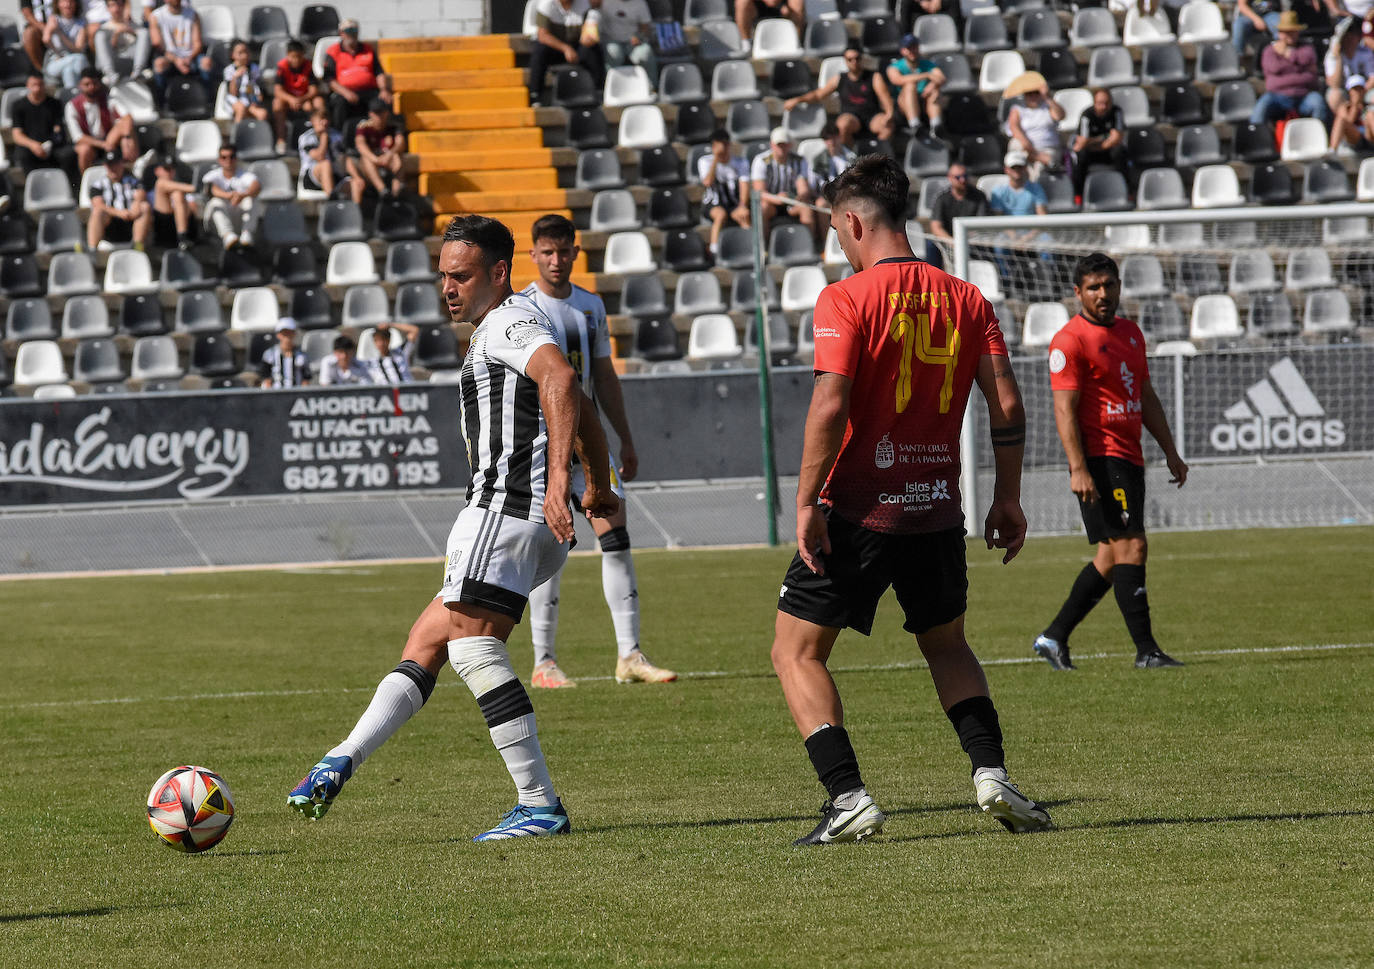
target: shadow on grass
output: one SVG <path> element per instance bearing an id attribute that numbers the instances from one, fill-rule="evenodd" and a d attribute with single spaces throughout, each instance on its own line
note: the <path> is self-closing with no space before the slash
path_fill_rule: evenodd
<path id="1" fill-rule="evenodd" d="M 208 853 L 206 857 L 215 858 L 258 857 L 292 854 L 288 849 L 248 849 L 237 851 L 215 851 Z"/>
<path id="2" fill-rule="evenodd" d="M 67 909 L 49 910 L 26 913 L 0 913 L 0 924 L 75 918 L 99 917 L 139 909 L 151 909 L 179 907 L 185 904 L 181 902 L 169 902 L 161 904 L 149 905 L 97 906 L 83 909 Z"/>

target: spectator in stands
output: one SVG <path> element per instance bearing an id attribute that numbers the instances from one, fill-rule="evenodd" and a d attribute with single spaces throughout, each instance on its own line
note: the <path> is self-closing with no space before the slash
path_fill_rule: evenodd
<path id="1" fill-rule="evenodd" d="M 45 51 L 44 74 L 49 80 L 60 83 L 65 88 L 75 87 L 83 70 L 90 66 L 88 55 L 87 23 L 81 13 L 76 0 L 56 0 L 55 9 L 43 24 L 42 40 Z"/>
<path id="2" fill-rule="evenodd" d="M 345 147 L 341 133 L 329 127 L 328 116 L 323 110 L 315 110 L 310 117 L 310 127 L 298 138 L 298 149 L 300 157 L 300 167 L 308 187 L 312 187 L 331 195 L 337 182 L 345 175 Z"/>
<path id="3" fill-rule="evenodd" d="M 152 221 L 152 213 L 145 191 L 136 178 L 127 170 L 125 160 L 118 151 L 110 151 L 104 158 L 106 172 L 92 181 L 90 187 L 91 210 L 87 226 L 87 243 L 92 251 L 112 251 L 118 244 L 133 243 L 135 249 L 143 250 L 146 245 Z"/>
<path id="4" fill-rule="evenodd" d="M 343 131 L 349 118 L 360 118 L 364 116 L 372 99 L 379 97 L 390 105 L 393 101 L 390 77 L 382 71 L 375 49 L 370 45 L 359 40 L 359 22 L 349 17 L 340 23 L 339 32 L 340 40 L 329 48 L 326 54 L 321 78 L 328 93 L 327 101 L 331 124 L 336 130 Z"/>
<path id="5" fill-rule="evenodd" d="M 147 29 L 131 17 L 128 0 L 103 0 L 106 14 L 104 19 L 97 22 L 91 11 L 87 11 L 88 31 L 88 43 L 96 67 L 107 77 L 133 76 L 148 68 L 151 56 L 151 43 Z M 130 72 L 120 71 L 118 60 L 121 56 L 130 60 Z"/>
<path id="6" fill-rule="evenodd" d="M 1046 196 L 1041 186 L 1028 180 L 1028 154 L 1018 146 L 1012 146 L 1004 156 L 1004 171 L 1008 178 L 1008 183 L 994 188 L 989 198 L 989 206 L 994 214 L 1015 216 L 1044 215 L 1048 213 Z M 1019 241 L 1029 241 L 1036 238 L 1038 230 L 1030 229 L 1017 236 Z"/>
<path id="7" fill-rule="evenodd" d="M 1057 124 L 1066 117 L 1063 108 L 1051 98 L 1046 79 L 1037 72 L 1027 72 L 1012 81 L 1003 94 L 1005 99 L 1021 96 L 1022 101 L 1010 109 L 1005 128 L 1011 146 L 1019 146 L 1029 159 L 1029 172 L 1032 179 L 1037 179 L 1042 171 L 1062 169 L 1064 146 Z"/>
<path id="8" fill-rule="evenodd" d="M 310 61 L 306 58 L 303 43 L 292 39 L 287 45 L 285 56 L 277 63 L 273 86 L 273 102 L 271 111 L 277 142 L 276 146 L 278 154 L 285 154 L 288 124 L 292 117 L 301 113 L 324 111 L 325 103 L 320 94 Z"/>
<path id="9" fill-rule="evenodd" d="M 835 120 L 845 144 L 851 144 L 860 133 L 867 132 L 882 140 L 890 140 L 894 131 L 894 104 L 886 82 L 880 72 L 864 69 L 862 48 L 856 44 L 849 44 L 844 55 L 846 70 L 819 87 L 784 102 L 784 109 L 789 111 L 800 104 L 822 102 L 833 93 L 838 94 L 840 115 Z"/>
<path id="10" fill-rule="evenodd" d="M 381 323 L 373 331 L 372 337 L 378 356 L 376 360 L 370 362 L 372 384 L 394 384 L 407 383 L 412 380 L 410 363 L 420 328 L 412 324 L 396 323 Z M 404 338 L 400 346 L 392 348 L 393 330 L 402 334 Z"/>
<path id="11" fill-rule="evenodd" d="M 259 65 L 252 61 L 250 49 L 245 41 L 235 40 L 231 49 L 231 63 L 223 69 L 223 81 L 226 86 L 226 101 L 232 112 L 234 121 L 239 122 L 248 117 L 264 121 L 269 119 L 269 112 L 262 95 Z"/>
<path id="12" fill-rule="evenodd" d="M 911 130 L 917 131 L 924 122 L 933 134 L 937 134 L 942 122 L 942 116 L 939 100 L 946 78 L 935 62 L 921 57 L 917 39 L 914 34 L 906 34 L 901 42 L 901 55 L 890 62 L 886 70 L 887 81 L 897 92 L 897 103 Z"/>
<path id="13" fill-rule="evenodd" d="M 599 36 L 606 67 L 619 67 L 627 63 L 642 67 L 648 75 L 651 85 L 656 88 L 658 81 L 658 61 L 652 42 L 655 35 L 652 15 L 646 0 L 600 0 Z"/>
<path id="14" fill-rule="evenodd" d="M 34 69 L 41 72 L 44 65 L 44 46 L 43 37 L 44 25 L 53 8 L 53 0 L 19 0 L 19 7 L 22 23 L 22 45 L 29 57 Z"/>
<path id="15" fill-rule="evenodd" d="M 396 193 L 402 179 L 403 158 L 407 147 L 406 135 L 387 103 L 380 98 L 374 98 L 368 106 L 368 118 L 357 126 L 354 143 L 357 158 L 347 157 L 353 201 L 360 204 L 368 186 L 373 187 L 379 196 L 385 197 Z"/>
<path id="16" fill-rule="evenodd" d="M 323 385 L 351 385 L 371 383 L 371 368 L 364 362 L 356 358 L 356 342 L 349 336 L 345 334 L 337 337 L 333 342 L 331 355 L 323 360 L 321 365 L 319 383 Z"/>
<path id="17" fill-rule="evenodd" d="M 1344 14 L 1337 0 L 1290 0 L 1285 5 L 1287 9 L 1291 9 L 1304 24 L 1304 29 L 1310 38 L 1327 38 L 1333 33 L 1336 22 L 1340 20 Z"/>
<path id="18" fill-rule="evenodd" d="M 26 174 L 41 168 L 59 168 L 66 172 L 73 185 L 77 185 L 77 169 L 76 154 L 68 142 L 67 133 L 63 125 L 63 111 L 58 101 L 48 95 L 42 75 L 35 71 L 27 76 L 25 97 L 14 102 L 11 109 L 12 115 L 13 162 Z"/>
<path id="19" fill-rule="evenodd" d="M 590 73 L 598 86 L 603 83 L 604 71 L 601 51 L 593 36 L 584 34 L 585 22 L 590 9 L 588 0 L 538 0 L 536 11 L 537 35 L 531 46 L 529 66 L 530 105 L 541 105 L 546 70 L 551 64 L 566 63 L 571 65 L 582 64 Z"/>
<path id="20" fill-rule="evenodd" d="M 152 47 L 160 53 L 153 63 L 154 89 L 159 105 L 164 102 L 167 89 L 172 80 L 179 77 L 194 77 L 209 91 L 214 82 L 211 75 L 214 65 L 211 59 L 203 56 L 204 47 L 199 16 L 181 0 L 166 0 L 162 5 L 153 9 L 148 18 L 148 26 Z"/>
<path id="21" fill-rule="evenodd" d="M 1089 167 L 1095 164 L 1112 166 L 1124 174 L 1125 164 L 1123 144 L 1126 129 L 1123 112 L 1113 102 L 1110 90 L 1098 87 L 1093 93 L 1093 105 L 1082 113 L 1071 147 L 1073 163 L 1072 178 L 1076 204 L 1080 204 Z"/>
<path id="22" fill-rule="evenodd" d="M 259 213 L 256 199 L 261 190 L 261 184 L 253 173 L 239 165 L 235 148 L 226 144 L 220 148 L 218 156 L 219 167 L 211 170 L 203 176 L 202 182 L 211 198 L 206 206 L 204 219 L 208 226 L 215 230 L 226 250 L 239 245 L 251 246 L 253 233 Z"/>
<path id="23" fill-rule="evenodd" d="M 286 388 L 306 385 L 310 383 L 312 375 L 309 359 L 303 351 L 296 347 L 297 325 L 292 317 L 283 317 L 277 324 L 275 334 L 278 346 L 269 347 L 264 353 L 258 367 L 262 388 Z"/>
<path id="24" fill-rule="evenodd" d="M 729 222 L 746 228 L 750 226 L 750 211 L 748 199 L 750 170 L 749 163 L 733 154 L 730 136 L 724 129 L 717 129 L 711 134 L 710 153 L 698 159 L 698 176 L 705 190 L 701 208 L 711 222 L 709 242 L 711 253 L 717 252 L 719 235 Z"/>
<path id="25" fill-rule="evenodd" d="M 921 16 L 932 14 L 942 14 L 950 17 L 955 23 L 957 30 L 961 36 L 963 32 L 963 18 L 961 6 L 956 0 L 896 0 L 894 15 L 899 25 L 904 31 L 909 32 L 914 28 L 915 21 Z"/>
<path id="26" fill-rule="evenodd" d="M 1371 136 L 1374 132 L 1374 109 L 1365 103 L 1366 79 L 1357 75 L 1348 78 L 1345 82 L 1346 100 L 1335 109 L 1331 132 L 1330 149 L 1333 153 L 1344 143 L 1357 152 L 1364 153 L 1371 149 Z"/>
<path id="27" fill-rule="evenodd" d="M 137 148 L 132 117 L 122 115 L 109 101 L 109 93 L 97 68 L 88 68 L 82 72 L 78 85 L 78 93 L 66 106 L 64 114 L 68 135 L 77 157 L 78 169 L 83 172 L 100 157 L 111 151 L 119 151 L 128 162 L 136 157 Z"/>
<path id="28" fill-rule="evenodd" d="M 1272 37 L 1276 35 L 1281 9 L 1279 0 L 1236 0 L 1231 31 L 1232 44 L 1238 54 L 1245 56 L 1247 46 L 1253 37 L 1258 36 Z"/>
<path id="29" fill-rule="evenodd" d="M 838 126 L 835 122 L 828 122 L 823 126 L 820 135 L 825 147 L 808 160 L 811 171 L 811 185 L 814 196 L 820 199 L 824 185 L 844 172 L 858 157 L 857 153 L 845 144 Z M 823 199 L 820 204 L 824 207 Z"/>
<path id="30" fill-rule="evenodd" d="M 796 26 L 799 35 L 803 34 L 806 26 L 805 0 L 735 0 L 735 20 L 741 36 L 748 44 L 751 40 L 757 20 L 764 19 L 784 18 L 789 20 Z"/>
<path id="31" fill-rule="evenodd" d="M 1250 118 L 1251 123 L 1259 124 L 1278 119 L 1293 111 L 1304 117 L 1315 117 L 1330 125 L 1331 113 L 1323 95 L 1325 83 L 1314 46 L 1301 42 L 1301 34 L 1305 28 L 1294 11 L 1288 10 L 1282 13 L 1277 29 L 1279 38 L 1262 50 L 1260 63 L 1264 74 L 1265 91 L 1257 101 Z"/>
<path id="32" fill-rule="evenodd" d="M 1361 25 L 1353 18 L 1347 17 L 1338 22 L 1323 62 L 1323 70 L 1326 77 L 1328 105 L 1334 114 L 1346 100 L 1346 80 L 1354 75 L 1365 79 L 1374 75 L 1374 49 L 1363 42 Z"/>
<path id="33" fill-rule="evenodd" d="M 953 244 L 952 227 L 955 218 L 988 215 L 989 200 L 975 185 L 971 184 L 966 167 L 959 161 L 951 164 L 947 172 L 949 188 L 938 196 L 932 206 L 932 213 L 929 225 L 931 234 L 938 239 Z"/>
<path id="34" fill-rule="evenodd" d="M 193 246 L 192 232 L 198 204 L 189 171 L 182 172 L 172 156 L 158 157 L 144 168 L 143 187 L 151 201 L 152 215 L 152 237 L 154 244 L 162 248 L 174 247 L 189 252 Z"/>
<path id="35" fill-rule="evenodd" d="M 770 150 L 756 155 L 752 161 L 750 173 L 753 191 L 761 193 L 761 232 L 766 240 L 772 220 L 782 212 L 795 217 L 814 233 L 818 224 L 813 211 L 809 205 L 814 197 L 810 187 L 810 167 L 808 162 L 793 152 L 790 138 L 785 129 L 779 126 L 771 130 L 770 137 Z M 791 204 L 780 199 L 791 196 L 805 205 Z"/>

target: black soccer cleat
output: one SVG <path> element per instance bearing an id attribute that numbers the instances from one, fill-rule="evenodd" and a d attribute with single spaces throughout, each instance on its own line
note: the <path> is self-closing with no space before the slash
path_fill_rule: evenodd
<path id="1" fill-rule="evenodd" d="M 826 801 L 822 806 L 822 818 L 816 828 L 807 835 L 794 841 L 793 846 L 800 846 L 860 841 L 872 835 L 880 833 L 886 818 L 869 795 L 864 792 L 849 809 L 838 808 L 832 801 Z"/>
<path id="2" fill-rule="evenodd" d="M 1176 667 L 1181 667 L 1186 665 L 1182 662 L 1174 659 L 1156 647 L 1150 651 L 1138 654 L 1135 661 L 1136 668 L 1145 669 Z"/>

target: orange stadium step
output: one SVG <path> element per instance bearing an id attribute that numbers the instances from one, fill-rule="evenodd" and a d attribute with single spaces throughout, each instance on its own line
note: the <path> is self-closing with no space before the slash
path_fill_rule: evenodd
<path id="1" fill-rule="evenodd" d="M 468 172 L 498 170 L 533 169 L 553 166 L 553 149 L 529 147 L 503 150 L 469 151 L 430 151 L 420 155 L 420 172 Z"/>
<path id="2" fill-rule="evenodd" d="M 474 91 L 474 97 L 481 96 L 474 89 L 523 86 L 525 82 L 525 70 L 513 68 L 453 70 L 419 73 L 408 73 L 401 76 L 402 84 L 393 74 L 393 83 L 397 91 L 408 91 L 425 92 L 436 89 L 457 89 Z"/>
<path id="3" fill-rule="evenodd" d="M 534 126 L 536 113 L 530 107 L 513 107 L 501 109 L 458 111 L 418 111 L 408 115 L 408 121 L 412 131 L 457 131 L 496 128 L 521 128 Z"/>
<path id="4" fill-rule="evenodd" d="M 529 106 L 529 91 L 522 83 L 514 86 L 484 87 L 477 90 L 467 89 L 398 92 L 400 111 L 407 113 L 417 111 L 466 111 L 478 107 L 483 109 L 504 108 L 524 108 Z"/>
<path id="5" fill-rule="evenodd" d="M 419 52 L 400 52 L 387 57 L 383 55 L 383 65 L 389 74 L 406 75 L 464 70 L 473 70 L 495 68 L 513 68 L 515 64 L 515 52 L 508 47 L 504 49 L 482 50 L 468 50 L 460 49 Z"/>
<path id="6" fill-rule="evenodd" d="M 515 211 L 562 211 L 568 209 L 567 193 L 560 189 L 529 192 L 467 192 L 449 193 L 433 196 L 434 207 L 439 211 L 487 214 L 494 210 Z"/>
<path id="7" fill-rule="evenodd" d="M 423 131 L 410 133 L 408 143 L 412 152 L 419 154 L 434 152 L 490 152 L 523 149 L 534 150 L 543 148 L 543 135 L 541 129 L 532 126 L 524 128 L 479 129 L 464 131 Z"/>
<path id="8" fill-rule="evenodd" d="M 536 280 L 537 274 L 531 269 L 527 271 L 517 271 L 512 274 L 512 286 L 517 292 L 525 288 Z M 571 278 L 571 283 L 595 292 L 595 278 L 590 274 L 580 275 L 575 271 Z"/>
<path id="9" fill-rule="evenodd" d="M 557 171 L 551 167 L 514 170 L 476 171 L 451 171 L 420 174 L 419 186 L 421 194 L 438 196 L 452 193 L 513 191 L 518 192 L 557 189 Z"/>
<path id="10" fill-rule="evenodd" d="M 491 50 L 510 50 L 509 36 L 502 34 L 451 37 L 424 37 L 383 39 L 377 42 L 377 48 L 383 57 L 397 53 L 413 53 L 458 50 L 464 51 Z"/>
<path id="11" fill-rule="evenodd" d="M 516 237 L 516 252 L 526 252 L 530 246 L 528 240 L 528 230 L 536 219 L 545 214 L 557 214 L 569 219 L 573 218 L 573 212 L 567 208 L 550 208 L 541 210 L 483 210 L 477 213 L 501 222 L 511 229 Z M 448 212 L 437 215 L 435 219 L 434 234 L 441 236 L 450 220 L 457 214 L 472 214 Z"/>

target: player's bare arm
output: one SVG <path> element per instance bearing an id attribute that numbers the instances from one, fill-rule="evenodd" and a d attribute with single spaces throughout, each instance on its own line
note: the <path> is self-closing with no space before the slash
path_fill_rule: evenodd
<path id="1" fill-rule="evenodd" d="M 592 364 L 592 375 L 596 396 L 606 417 L 619 440 L 621 464 L 618 473 L 623 481 L 632 481 L 637 475 L 638 463 L 636 451 L 626 413 L 621 385 L 610 357 L 596 357 Z"/>
<path id="2" fill-rule="evenodd" d="M 1023 547 L 1028 527 L 1020 502 L 1020 489 L 1025 439 L 1025 413 L 1019 388 L 1009 357 L 988 354 L 980 358 L 976 380 L 988 406 L 995 470 L 993 499 L 985 521 L 984 537 L 988 549 L 1005 549 L 1003 564 L 1009 563 Z"/>
<path id="3" fill-rule="evenodd" d="M 1080 398 L 1080 390 L 1053 390 L 1056 427 L 1069 464 L 1071 490 L 1081 501 L 1092 502 L 1098 499 L 1096 489 L 1086 464 L 1086 455 L 1077 415 Z"/>
<path id="4" fill-rule="evenodd" d="M 797 498 L 797 541 L 799 554 L 808 568 L 818 575 L 825 573 L 821 555 L 831 551 L 826 520 L 817 502 L 820 492 L 839 454 L 848 418 L 852 379 L 838 374 L 822 372 L 816 375 L 806 423 Z"/>
<path id="5" fill-rule="evenodd" d="M 576 374 L 556 345 L 546 344 L 534 352 L 526 366 L 526 375 L 538 385 L 540 402 L 547 428 L 547 479 L 544 515 L 546 524 L 560 542 L 570 541 L 574 534 L 570 503 L 570 468 L 573 440 L 578 431 L 581 413 L 579 397 L 584 396 L 578 387 Z"/>
<path id="6" fill-rule="evenodd" d="M 1187 480 L 1188 467 L 1179 454 L 1167 420 L 1163 406 L 1153 388 L 1152 383 L 1147 377 L 1143 383 L 1141 392 L 1142 422 L 1164 451 L 1167 466 L 1171 474 L 1170 483 L 1174 483 L 1181 488 Z"/>
<path id="7" fill-rule="evenodd" d="M 620 503 L 611 486 L 609 449 L 594 401 L 578 389 L 580 414 L 577 433 L 574 438 L 574 446 L 585 477 L 585 485 L 581 498 L 582 509 L 592 518 L 609 518 L 619 510 Z"/>

